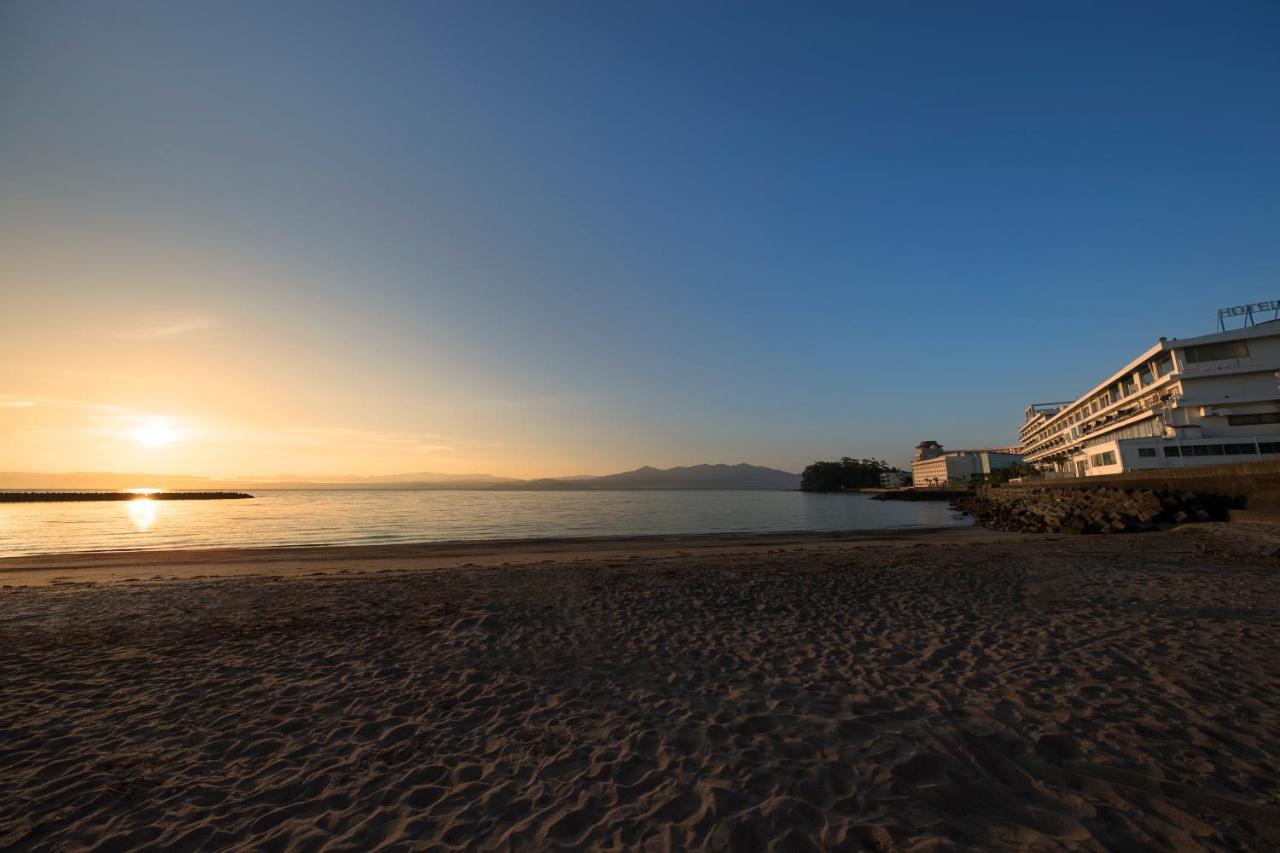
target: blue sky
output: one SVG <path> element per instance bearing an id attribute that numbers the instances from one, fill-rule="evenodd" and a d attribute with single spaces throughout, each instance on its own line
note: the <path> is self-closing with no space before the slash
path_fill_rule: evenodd
<path id="1" fill-rule="evenodd" d="M 1280 297 L 1280 7 L 1273 3 L 622 4 L 618 3 L 6 3 L 0 10 L 0 274 L 9 305 L 0 328 L 19 354 L 0 367 L 0 396 L 63 405 L 63 414 L 2 425 L 15 450 L 3 467 L 159 464 L 220 475 L 289 471 L 489 470 L 502 474 L 601 473 L 642 464 L 748 461 L 796 469 L 815 458 L 871 454 L 902 463 L 921 438 L 955 447 L 1012 442 L 1025 404 L 1077 395 L 1160 337 L 1212 332 L 1218 306 Z M 111 452 L 76 456 L 79 405 L 205 423 L 206 445 L 159 461 Z M 343 438 L 326 451 L 291 455 L 266 437 L 301 429 Z"/>

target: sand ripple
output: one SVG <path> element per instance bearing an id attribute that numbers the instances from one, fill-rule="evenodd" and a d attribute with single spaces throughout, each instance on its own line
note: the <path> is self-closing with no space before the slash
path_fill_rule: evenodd
<path id="1" fill-rule="evenodd" d="M 220 578 L 5 590 L 0 603 L 0 849 L 372 849 L 376 847 L 777 850 L 984 848 L 1273 848 L 1280 844 L 1280 566 L 1266 536 L 1208 526 L 1193 533 L 981 545 L 618 560 L 307 578 Z"/>

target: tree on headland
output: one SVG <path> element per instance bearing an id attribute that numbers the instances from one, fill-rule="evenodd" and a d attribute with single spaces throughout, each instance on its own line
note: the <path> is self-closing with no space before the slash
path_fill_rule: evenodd
<path id="1" fill-rule="evenodd" d="M 874 459 L 854 459 L 850 457 L 843 457 L 839 462 L 817 461 L 806 467 L 802 474 L 801 487 L 802 491 L 823 492 L 837 492 L 880 487 L 880 474 L 894 469 L 882 460 Z"/>

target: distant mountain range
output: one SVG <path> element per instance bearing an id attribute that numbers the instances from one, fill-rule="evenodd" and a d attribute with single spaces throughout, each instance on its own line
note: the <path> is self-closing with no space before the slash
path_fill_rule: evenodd
<path id="1" fill-rule="evenodd" d="M 708 464 L 662 469 L 646 466 L 631 471 L 604 476 L 577 478 L 549 478 L 503 484 L 493 488 L 513 490 L 611 490 L 634 489 L 751 489 L 790 490 L 799 489 L 800 475 L 764 467 L 745 464 Z"/>
<path id="2" fill-rule="evenodd" d="M 530 490 L 717 489 L 752 489 L 791 490 L 799 488 L 800 475 L 775 469 L 745 464 L 703 464 L 662 469 L 647 466 L 618 474 L 522 480 L 485 474 L 448 474 L 421 472 L 363 477 L 349 476 L 298 477 L 285 475 L 258 479 L 215 479 L 189 476 L 136 473 L 89 472 L 62 473 L 0 472 L 0 489 L 119 489 L 145 487 L 176 489 L 261 489 L 284 488 L 361 489 L 382 488 Z"/>

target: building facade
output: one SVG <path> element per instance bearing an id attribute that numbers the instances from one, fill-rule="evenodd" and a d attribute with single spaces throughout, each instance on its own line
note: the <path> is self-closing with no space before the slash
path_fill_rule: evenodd
<path id="1" fill-rule="evenodd" d="M 969 484 L 975 475 L 988 475 L 995 469 L 1010 467 L 1024 460 L 1017 448 L 996 448 L 947 451 L 935 441 L 925 441 L 917 446 L 912 464 L 913 485 L 917 488 L 933 488 L 964 485 Z"/>
<path id="2" fill-rule="evenodd" d="M 899 470 L 884 471 L 880 475 L 880 484 L 881 488 L 892 489 L 902 488 L 907 484 L 908 476 L 906 472 Z"/>
<path id="3" fill-rule="evenodd" d="M 1269 323 L 1182 340 L 1162 340 L 1073 402 L 1035 404 L 1027 408 L 1021 433 L 1026 463 L 1059 476 L 1090 476 L 1144 469 L 1163 468 L 1275 458 L 1280 452 L 1280 322 Z"/>

